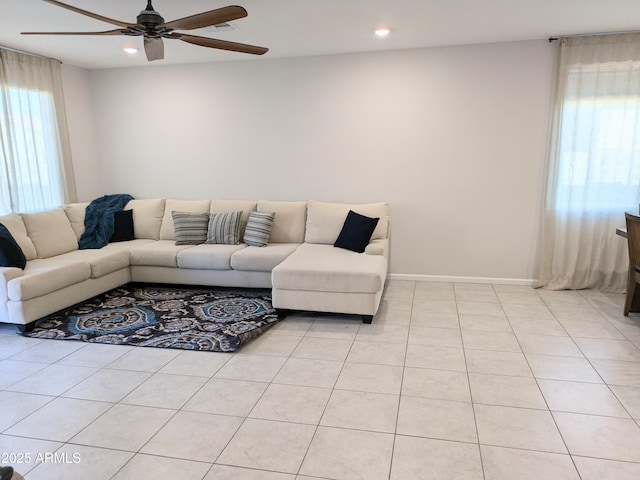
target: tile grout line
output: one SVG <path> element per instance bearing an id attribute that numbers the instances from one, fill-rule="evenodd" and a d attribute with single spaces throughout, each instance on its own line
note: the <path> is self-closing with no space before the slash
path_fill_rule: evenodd
<path id="1" fill-rule="evenodd" d="M 462 328 L 460 322 L 460 315 L 459 311 L 456 291 L 454 282 L 453 288 L 454 294 L 454 300 L 456 308 L 456 313 L 458 317 L 458 324 L 459 328 L 463 354 L 465 363 L 465 370 L 471 403 L 471 407 L 473 415 L 475 430 L 477 441 L 477 446 L 480 462 L 480 466 L 484 480 L 486 480 L 486 474 L 482 452 L 481 444 L 475 405 L 473 398 L 473 392 L 471 388 L 470 374 L 467 359 L 467 353 L 464 344 L 464 337 L 462 334 Z"/>
<path id="2" fill-rule="evenodd" d="M 235 356 L 235 351 L 226 362 L 213 372 L 205 382 L 194 392 L 170 418 L 152 435 L 149 438 L 119 470 L 115 472 L 111 479 L 112 480 L 138 455 L 143 455 L 142 450 L 161 432 L 180 412 L 197 413 L 204 413 L 202 412 L 191 412 L 187 410 L 183 410 L 186 405 L 196 396 L 215 375 L 219 371 Z M 161 367 L 137 387 L 137 388 L 142 385 L 180 356 L 182 352 Z M 211 462 L 210 466 L 205 473 L 204 478 L 209 474 L 215 462 Z M 126 395 L 119 401 L 121 401 L 131 393 L 136 390 L 134 389 Z M 206 464 L 210 462 L 202 462 Z"/>
<path id="3" fill-rule="evenodd" d="M 603 385 L 605 385 L 609 391 L 629 416 L 636 424 L 640 429 L 640 421 L 634 418 L 623 403 L 611 388 L 611 386 L 604 378 L 592 361 L 593 359 L 586 355 L 582 348 L 575 340 L 574 336 L 569 333 L 557 317 L 555 313 L 550 309 L 551 313 L 566 332 L 569 338 L 571 338 L 576 347 L 580 352 L 591 367 L 596 373 L 601 380 Z M 582 298 L 586 300 L 593 309 L 608 323 L 610 323 L 598 309 L 593 306 L 589 300 L 581 294 Z M 620 417 L 612 417 L 605 415 L 590 414 L 593 416 L 597 416 L 611 418 L 622 418 Z M 582 414 L 577 412 L 561 412 L 565 413 Z M 576 382 L 577 383 L 591 383 L 589 382 Z M 605 361 L 608 359 L 600 359 Z M 581 336 L 576 338 L 582 338 Z M 582 415 L 588 415 L 587 413 Z M 555 416 L 554 421 L 555 423 Z"/>
<path id="4" fill-rule="evenodd" d="M 335 387 L 344 368 L 347 362 L 347 359 L 352 349 L 357 337 L 358 333 L 362 327 L 362 324 L 360 324 L 351 342 L 351 344 L 345 356 L 340 369 L 331 388 L 331 392 L 319 417 L 318 422 L 315 426 L 314 432 L 301 460 L 295 476 L 303 475 L 300 473 L 302 468 L 311 448 L 311 447 L 320 427 L 321 422 L 326 412 L 327 408 L 335 390 Z M 315 322 L 315 318 L 309 329 L 309 331 Z M 305 337 L 308 332 L 305 332 Z"/>
<path id="5" fill-rule="evenodd" d="M 398 405 L 396 411 L 396 418 L 393 437 L 389 467 L 388 479 L 391 480 L 393 469 L 393 463 L 395 455 L 395 447 L 398 434 L 398 426 L 402 401 L 402 389 L 404 382 L 404 378 L 406 367 L 406 359 L 408 354 L 409 340 L 411 333 L 413 318 L 415 295 L 417 284 L 413 281 L 413 290 L 411 300 L 411 306 L 409 314 L 409 323 L 406 341 L 405 344 L 405 349 L 402 368 L 402 373 L 400 383 L 400 390 L 398 396 Z"/>
<path id="6" fill-rule="evenodd" d="M 528 357 L 523 352 L 523 355 L 531 371 L 539 391 L 547 407 L 547 411 L 548 411 L 565 448 L 575 470 L 580 479 L 582 479 L 582 475 L 577 465 L 565 438 L 551 409 L 548 402 L 547 398 L 544 394 L 540 385 L 539 380 L 536 376 L 531 367 Z M 567 335 L 582 354 L 587 361 L 590 361 L 588 359 L 582 350 L 569 333 L 564 326 L 558 319 L 555 313 L 551 309 L 545 300 L 536 292 L 544 304 L 549 310 L 551 314 L 560 325 Z M 516 338 L 520 346 L 521 346 L 520 342 L 516 334 Z M 594 367 L 594 371 L 599 374 Z"/>
<path id="7" fill-rule="evenodd" d="M 251 381 L 257 383 L 267 383 L 267 385 L 246 415 L 243 415 L 243 419 L 233 434 L 222 448 L 216 458 L 212 463 L 205 477 L 211 472 L 215 465 L 225 465 L 227 464 L 218 463 L 218 461 L 224 452 L 228 447 L 249 418 L 250 414 L 263 397 L 273 382 L 284 366 L 291 357 L 292 354 L 300 343 L 308 331 L 307 329 L 304 336 L 300 337 L 296 345 L 286 357 L 286 359 L 278 369 L 269 382 L 259 382 L 251 379 Z M 211 376 L 210 380 L 212 380 L 215 376 L 228 362 L 224 362 L 226 363 Z M 227 465 L 240 468 L 250 468 L 248 467 L 240 467 L 236 465 Z M 238 381 L 238 379 L 224 379 L 228 380 Z M 263 469 L 258 469 L 258 471 L 267 471 Z M 279 321 L 284 321 L 286 317 Z M 310 326 L 315 322 L 315 318 L 314 320 Z M 217 378 L 223 379 L 221 376 Z M 241 380 L 244 381 L 250 381 L 250 380 Z M 236 352 L 232 354 L 235 356 Z"/>
<path id="8" fill-rule="evenodd" d="M 121 403 L 127 396 L 153 378 L 161 369 L 165 367 L 181 354 L 179 353 L 161 366 L 148 377 L 137 386 L 130 391 L 108 409 L 100 415 L 78 432 L 65 443 L 65 445 L 84 445 L 82 444 L 69 443 L 69 441 L 87 429 L 110 411 L 114 409 L 117 405 L 121 405 L 125 406 L 130 404 Z M 134 460 L 144 446 L 177 415 L 180 410 L 165 408 L 168 410 L 173 410 L 174 412 L 143 445 L 134 452 L 129 451 L 132 455 L 111 477 L 111 479 L 115 478 L 130 462 Z M 100 368 L 100 370 L 104 369 L 133 350 L 127 352 L 115 359 L 107 365 Z M 106 448 L 89 445 L 85 445 L 94 448 Z M 141 405 L 132 405 L 136 407 Z M 143 406 L 141 407 L 148 408 L 147 406 Z M 153 408 L 160 408 L 158 407 L 150 407 Z"/>
<path id="9" fill-rule="evenodd" d="M 596 371 L 603 381 L 603 382 L 614 397 L 620 404 L 629 416 L 636 424 L 640 429 L 640 418 L 635 418 L 621 399 L 611 387 L 611 385 L 602 378 L 602 376 L 590 359 L 585 354 L 585 357 L 594 370 Z M 608 324 L 618 332 L 638 350 L 640 351 L 640 347 L 633 342 L 625 333 L 620 330 L 603 314 L 601 310 L 597 307 L 581 292 L 582 297 L 597 311 Z M 578 347 L 583 354 L 582 350 L 578 345 Z"/>

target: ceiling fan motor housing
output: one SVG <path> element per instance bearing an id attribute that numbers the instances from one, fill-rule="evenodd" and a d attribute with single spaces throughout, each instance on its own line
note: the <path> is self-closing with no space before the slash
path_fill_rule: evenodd
<path id="1" fill-rule="evenodd" d="M 146 26 L 144 34 L 147 37 L 154 37 L 159 36 L 164 32 L 160 32 L 155 28 L 159 25 L 165 23 L 164 18 L 158 13 L 160 12 L 155 11 L 150 0 L 149 0 L 147 6 L 145 10 L 141 11 L 136 20 L 138 25 L 142 25 Z"/>
<path id="2" fill-rule="evenodd" d="M 153 27 L 165 23 L 164 19 L 157 11 L 153 10 L 143 10 L 137 17 L 137 23 L 144 25 L 148 27 Z"/>

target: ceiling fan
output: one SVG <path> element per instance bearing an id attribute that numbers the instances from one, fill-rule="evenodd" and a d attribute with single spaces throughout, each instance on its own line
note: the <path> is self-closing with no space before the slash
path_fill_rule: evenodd
<path id="1" fill-rule="evenodd" d="M 148 0 L 147 7 L 137 17 L 135 24 L 113 19 L 54 0 L 44 0 L 44 1 L 89 17 L 115 25 L 121 28 L 98 32 L 21 32 L 27 35 L 112 35 L 143 36 L 146 56 L 149 61 L 164 59 L 164 49 L 163 38 L 180 40 L 192 44 L 207 47 L 257 55 L 261 55 L 267 52 L 268 48 L 175 32 L 175 30 L 191 30 L 224 23 L 248 16 L 247 10 L 240 6 L 229 6 L 193 15 L 167 22 L 152 6 L 152 1 Z"/>

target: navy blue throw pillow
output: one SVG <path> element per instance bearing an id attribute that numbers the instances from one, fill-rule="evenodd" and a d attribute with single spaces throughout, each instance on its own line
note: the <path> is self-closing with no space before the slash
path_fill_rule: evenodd
<path id="1" fill-rule="evenodd" d="M 378 223 L 379 218 L 370 218 L 350 210 L 345 221 L 342 229 L 334 245 L 336 247 L 344 248 L 359 253 L 363 253 L 370 240 L 373 233 Z"/>
<path id="2" fill-rule="evenodd" d="M 24 269 L 26 265 L 26 257 L 18 244 L 7 228 L 2 224 L 0 222 L 0 266 L 5 267 L 16 267 L 22 269 Z"/>
<path id="3" fill-rule="evenodd" d="M 117 242 L 133 240 L 134 238 L 134 226 L 132 213 L 133 213 L 131 209 L 128 210 L 118 211 L 114 213 L 114 232 L 110 239 L 110 242 Z"/>

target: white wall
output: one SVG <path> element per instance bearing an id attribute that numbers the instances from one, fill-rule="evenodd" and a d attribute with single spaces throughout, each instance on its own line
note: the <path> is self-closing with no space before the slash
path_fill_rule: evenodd
<path id="1" fill-rule="evenodd" d="M 138 197 L 283 199 L 356 202 L 389 201 L 392 213 L 391 272 L 396 274 L 527 279 L 536 279 L 546 140 L 555 50 L 545 41 L 522 42 L 316 57 L 90 71 L 101 188 L 107 193 L 126 192 Z M 87 174 L 80 178 L 91 183 Z"/>

